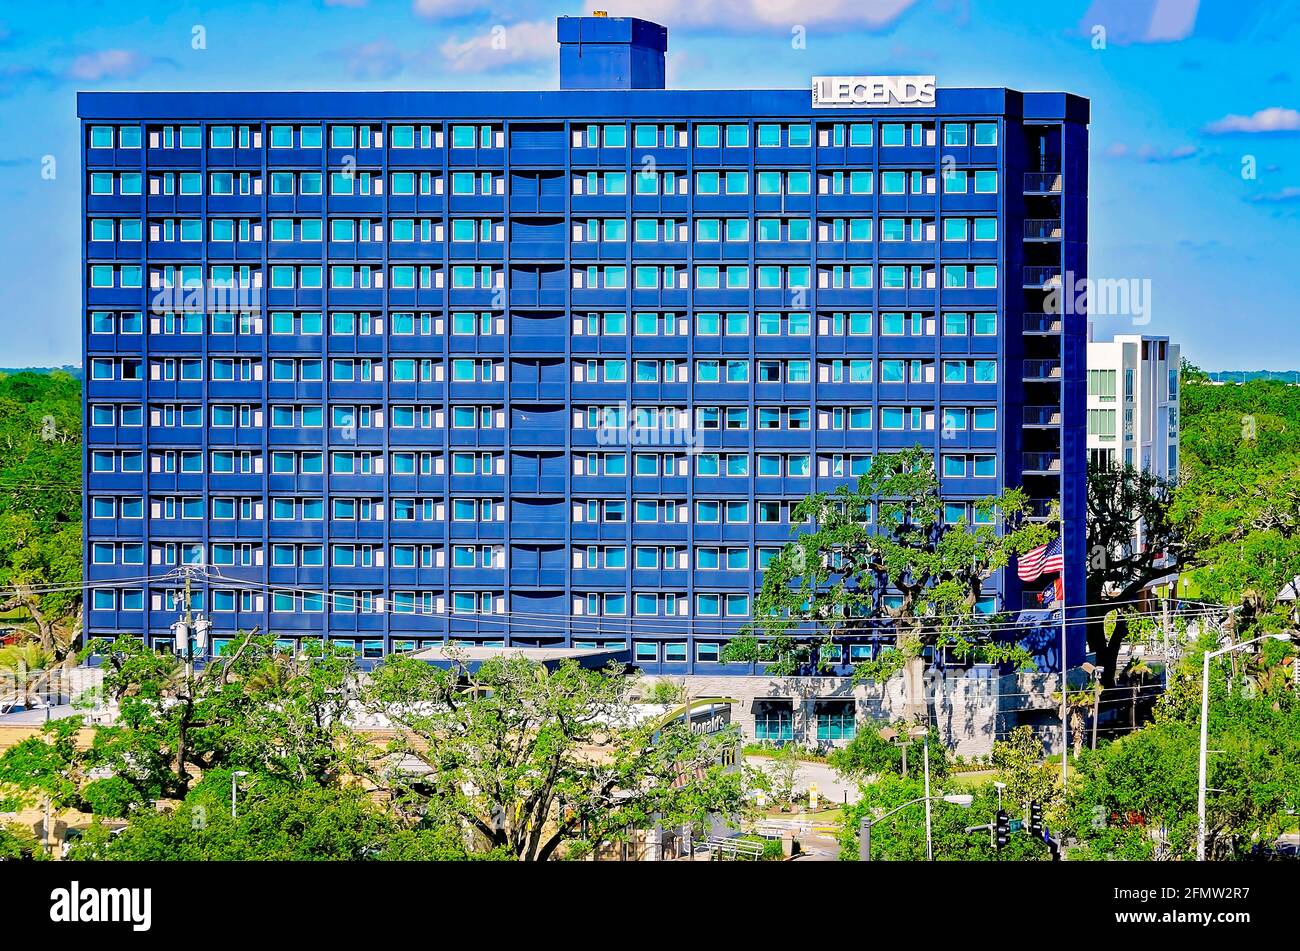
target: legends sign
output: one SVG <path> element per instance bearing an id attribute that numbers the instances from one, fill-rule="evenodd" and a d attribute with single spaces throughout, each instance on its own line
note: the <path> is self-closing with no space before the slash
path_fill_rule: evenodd
<path id="1" fill-rule="evenodd" d="M 936 77 L 931 76 L 814 76 L 812 82 L 812 104 L 814 108 L 864 108 L 931 107 L 935 105 Z"/>

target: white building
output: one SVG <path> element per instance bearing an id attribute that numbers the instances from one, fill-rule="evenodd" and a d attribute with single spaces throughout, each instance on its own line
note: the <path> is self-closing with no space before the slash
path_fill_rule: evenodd
<path id="1" fill-rule="evenodd" d="M 1089 323 L 1087 408 L 1088 420 L 1087 448 L 1090 464 L 1105 463 L 1138 467 L 1175 482 L 1178 474 L 1179 398 L 1180 347 L 1167 338 L 1139 335 L 1116 335 L 1112 341 L 1094 341 L 1094 326 Z"/>

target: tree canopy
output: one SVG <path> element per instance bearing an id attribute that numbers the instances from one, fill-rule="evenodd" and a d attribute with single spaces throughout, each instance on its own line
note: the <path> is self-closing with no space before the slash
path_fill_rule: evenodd
<path id="1" fill-rule="evenodd" d="M 946 648 L 958 659 L 1032 667 L 1028 649 L 997 634 L 1004 616 L 980 609 L 986 583 L 1017 556 L 1049 541 L 1059 529 L 1048 523 L 1029 521 L 1028 497 L 1019 488 L 975 502 L 975 519 L 949 523 L 931 452 L 918 447 L 876 457 L 857 485 L 814 494 L 801 501 L 791 513 L 795 536 L 766 567 L 751 629 L 729 642 L 722 655 L 725 662 L 763 663 L 770 674 L 795 674 L 825 660 L 812 657 L 815 643 L 832 643 L 837 636 L 877 632 L 895 635 L 896 648 L 857 666 L 859 678 L 884 679 L 930 648 Z"/>
<path id="2" fill-rule="evenodd" d="M 420 764 L 420 769 L 391 769 L 385 779 L 403 811 L 456 816 L 494 849 L 503 849 L 522 860 L 547 860 L 563 850 L 581 854 L 656 825 L 705 827 L 710 816 L 734 817 L 745 810 L 743 773 L 733 760 L 740 739 L 733 727 L 713 735 L 694 732 L 683 718 L 646 719 L 634 699 L 634 684 L 618 670 L 592 671 L 568 661 L 552 671 L 522 658 L 493 658 L 472 669 L 460 662 L 442 670 L 412 658 L 394 657 L 376 670 L 366 704 L 403 728 L 388 749 L 393 756 Z"/>
<path id="3" fill-rule="evenodd" d="M 95 821 L 76 848 L 77 857 L 112 859 L 551 859 L 576 857 L 654 827 L 733 821 L 746 811 L 746 767 L 734 761 L 740 742 L 735 729 L 698 733 L 684 719 L 641 704 L 637 684 L 621 669 L 592 671 L 567 661 L 554 670 L 520 656 L 441 669 L 408 657 L 389 657 L 368 679 L 360 675 L 351 652 L 319 643 L 294 654 L 280 650 L 272 636 L 248 632 L 192 677 L 174 655 L 154 651 L 130 637 L 91 646 L 106 663 L 103 698 L 117 714 L 113 722 L 88 724 L 81 715 L 56 720 L 0 755 L 0 796 L 29 806 L 47 800 L 57 809 L 88 812 Z M 367 732 L 357 724 L 376 713 L 388 719 L 382 733 Z M 232 779 L 239 790 L 237 816 L 232 816 Z M 125 831 L 109 828 L 112 820 L 126 820 Z M 77 740 L 83 728 L 92 732 L 89 744 Z"/>
<path id="4" fill-rule="evenodd" d="M 81 607 L 82 554 L 81 491 L 81 388 L 79 382 L 63 371 L 46 374 L 24 372 L 0 376 L 0 612 L 30 632 L 44 650 L 64 655 L 75 643 Z"/>

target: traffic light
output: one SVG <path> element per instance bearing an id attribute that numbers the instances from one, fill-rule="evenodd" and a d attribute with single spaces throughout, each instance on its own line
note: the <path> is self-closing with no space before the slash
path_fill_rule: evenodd
<path id="1" fill-rule="evenodd" d="M 1029 810 L 1029 820 L 1028 831 L 1031 836 L 1037 838 L 1041 837 L 1044 831 L 1043 816 L 1043 810 L 1041 805 L 1037 803 L 1031 803 Z"/>
<path id="2" fill-rule="evenodd" d="M 997 850 L 1001 850 L 1009 844 L 1010 836 L 1010 823 L 1008 814 L 1004 811 L 1000 810 L 996 813 L 995 828 L 995 845 Z"/>

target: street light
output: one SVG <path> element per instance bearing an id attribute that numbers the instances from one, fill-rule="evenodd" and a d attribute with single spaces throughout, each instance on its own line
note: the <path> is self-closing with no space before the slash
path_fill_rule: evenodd
<path id="1" fill-rule="evenodd" d="M 1282 634 L 1269 634 L 1213 651 L 1206 651 L 1203 658 L 1203 673 L 1199 752 L 1197 861 L 1204 861 L 1206 857 L 1207 824 L 1206 818 L 1207 770 L 1207 752 L 1210 660 L 1268 639 L 1282 641 L 1290 640 L 1290 635 Z"/>
<path id="2" fill-rule="evenodd" d="M 965 808 L 969 808 L 973 801 L 973 796 L 969 794 L 950 794 L 937 797 L 925 796 L 905 803 L 874 819 L 863 819 L 860 826 L 860 861 L 870 861 L 870 842 L 871 828 L 906 808 L 921 802 L 926 802 L 928 812 L 930 799 L 941 799 L 946 802 Z M 932 844 L 930 838 L 930 831 L 927 826 L 927 856 L 932 861 Z"/>
<path id="3" fill-rule="evenodd" d="M 933 861 L 932 851 L 931 814 L 930 800 L 931 796 L 928 746 L 929 725 L 924 726 L 916 725 L 909 731 L 909 735 L 913 741 L 923 739 L 924 763 L 924 784 L 927 850 L 927 861 Z"/>
<path id="4" fill-rule="evenodd" d="M 249 771 L 237 770 L 232 773 L 231 786 L 231 814 L 232 820 L 237 819 L 237 783 L 238 779 L 249 776 Z"/>

